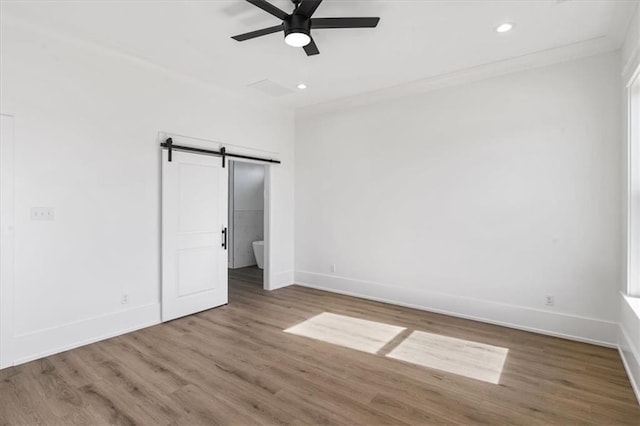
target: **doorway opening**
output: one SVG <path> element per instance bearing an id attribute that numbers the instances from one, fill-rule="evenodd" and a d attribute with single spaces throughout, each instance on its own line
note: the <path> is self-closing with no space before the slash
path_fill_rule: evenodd
<path id="1" fill-rule="evenodd" d="M 245 286 L 251 286 L 264 288 L 265 246 L 265 189 L 266 165 L 240 161 L 229 161 L 228 216 L 229 242 L 228 253 L 228 280 L 230 288 Z"/>

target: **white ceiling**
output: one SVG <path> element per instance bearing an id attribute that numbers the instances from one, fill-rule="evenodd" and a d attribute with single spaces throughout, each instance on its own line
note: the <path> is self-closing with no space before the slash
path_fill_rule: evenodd
<path id="1" fill-rule="evenodd" d="M 307 57 L 302 50 L 286 46 L 280 33 L 240 43 L 232 40 L 230 36 L 280 23 L 277 19 L 242 0 L 178 1 L 70 1 L 14 2 L 2 0 L 2 12 L 76 37 L 100 43 L 162 66 L 229 89 L 270 99 L 278 104 L 290 107 L 302 107 L 457 71 L 481 65 L 594 39 L 605 39 L 614 50 L 620 45 L 636 0 L 620 0 L 455 1 L 405 0 L 367 1 L 325 0 L 316 13 L 316 17 L 347 16 L 380 16 L 381 21 L 377 29 L 337 30 L 316 30 L 313 34 L 321 52 L 319 56 Z M 275 99 L 246 86 L 265 78 L 296 91 Z M 506 21 L 515 23 L 514 30 L 505 34 L 497 34 L 494 27 Z M 289 12 L 293 5 L 287 0 L 274 0 L 273 4 Z M 294 88 L 301 81 L 310 87 L 302 92 Z"/>

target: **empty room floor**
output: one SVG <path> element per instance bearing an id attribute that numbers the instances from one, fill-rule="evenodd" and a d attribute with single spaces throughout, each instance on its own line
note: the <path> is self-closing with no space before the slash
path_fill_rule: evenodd
<path id="1" fill-rule="evenodd" d="M 474 423 L 640 424 L 640 407 L 635 399 L 616 350 L 294 286 L 271 292 L 262 291 L 249 273 L 247 281 L 231 277 L 229 305 L 0 371 L 0 424 L 320 424 L 387 424 Z"/>

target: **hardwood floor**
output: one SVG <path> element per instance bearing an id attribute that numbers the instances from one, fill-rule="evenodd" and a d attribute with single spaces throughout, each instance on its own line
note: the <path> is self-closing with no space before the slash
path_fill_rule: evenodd
<path id="1" fill-rule="evenodd" d="M 258 268 L 257 266 L 250 266 L 242 268 L 234 269 L 229 269 L 229 284 L 232 285 L 237 282 L 248 283 L 252 283 L 259 287 L 259 288 L 263 288 L 263 270 Z"/>
<path id="2" fill-rule="evenodd" d="M 451 317 L 342 296 L 295 286 L 272 292 L 263 292 L 256 269 L 232 272 L 229 305 L 0 371 L 0 424 L 139 424 L 156 425 L 237 424 L 341 424 L 345 425 L 461 423 L 466 424 L 640 424 L 640 411 L 616 350 L 609 349 Z M 414 332 L 421 338 L 402 352 L 446 336 L 447 350 L 455 355 L 456 345 L 508 349 L 497 384 L 426 367 L 387 357 Z M 346 326 L 341 332 L 358 334 L 360 325 L 375 333 L 376 322 L 403 329 L 375 353 L 352 349 L 284 331 L 325 312 L 361 320 L 352 322 L 353 330 Z M 451 365 L 451 358 L 441 365 Z"/>

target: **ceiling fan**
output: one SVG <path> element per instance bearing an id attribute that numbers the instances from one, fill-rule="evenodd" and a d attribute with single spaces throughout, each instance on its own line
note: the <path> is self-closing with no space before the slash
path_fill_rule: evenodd
<path id="1" fill-rule="evenodd" d="M 311 35 L 311 30 L 320 29 L 353 28 L 372 28 L 376 27 L 380 19 L 379 17 L 349 17 L 327 18 L 311 18 L 323 0 L 291 0 L 294 4 L 294 9 L 292 13 L 288 14 L 265 0 L 245 0 L 250 3 L 283 21 L 280 25 L 266 28 L 231 37 L 238 41 L 243 41 L 282 31 L 284 31 L 286 44 L 295 47 L 302 47 L 308 56 L 316 55 L 320 53 Z"/>

